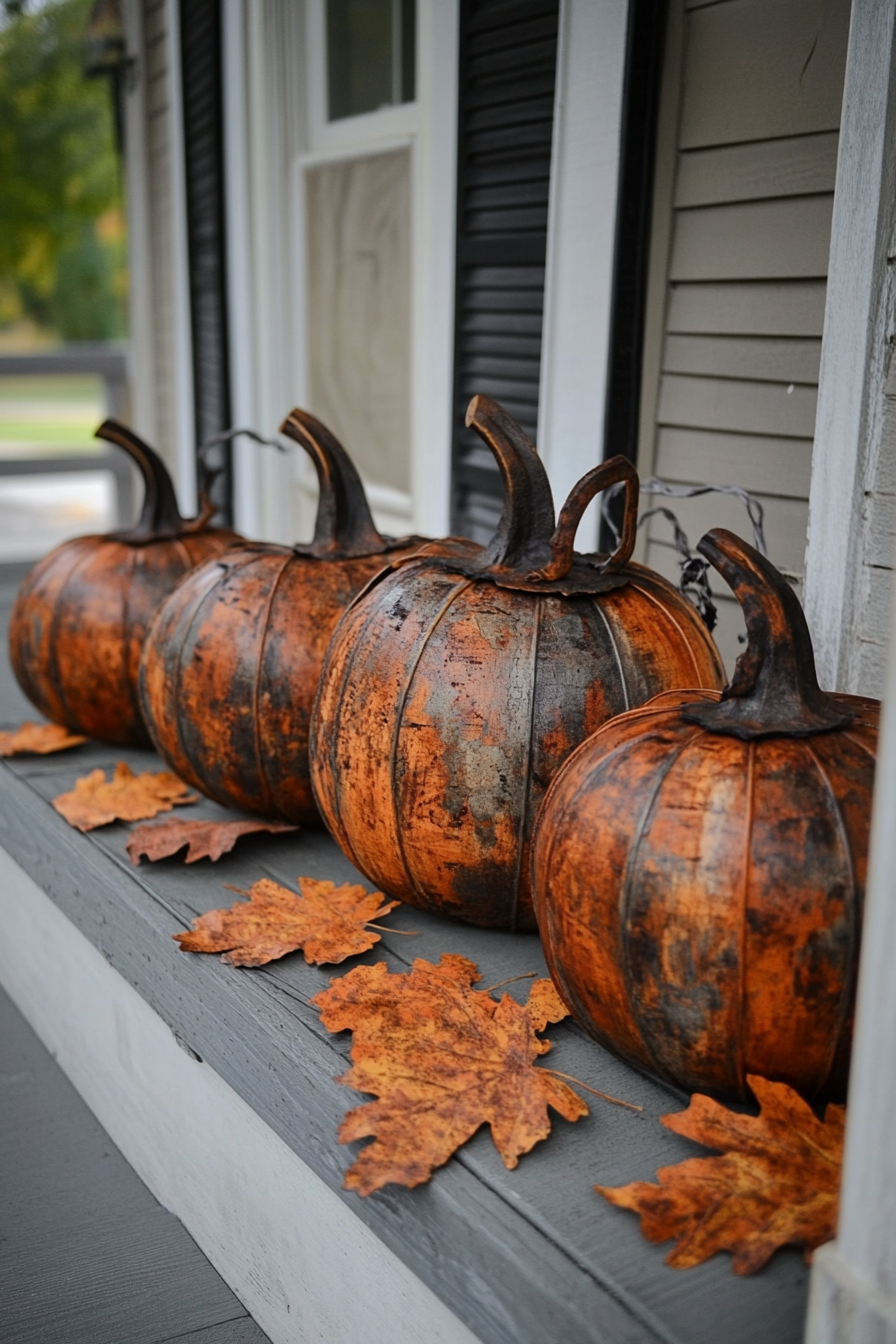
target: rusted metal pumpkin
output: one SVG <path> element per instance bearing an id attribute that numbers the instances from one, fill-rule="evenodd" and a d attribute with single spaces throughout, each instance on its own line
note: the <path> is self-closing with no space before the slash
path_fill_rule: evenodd
<path id="1" fill-rule="evenodd" d="M 530 441 L 503 408 L 481 396 L 472 400 L 466 419 L 489 445 L 501 467 L 507 496 L 498 530 L 484 554 L 471 558 L 411 558 L 382 574 L 345 614 L 327 654 L 312 726 L 312 777 L 321 813 L 346 854 L 374 883 L 408 903 L 486 927 L 534 928 L 528 857 L 531 822 L 549 782 L 570 751 L 610 717 L 671 686 L 723 684 L 717 649 L 693 608 L 661 577 L 629 560 L 635 537 L 638 477 L 628 462 L 617 457 L 590 472 L 573 488 L 556 525 L 548 477 Z M 622 543 L 612 556 L 577 556 L 572 547 L 578 522 L 594 494 L 621 480 L 627 484 Z"/>
<path id="2" fill-rule="evenodd" d="M 145 482 L 145 497 L 140 519 L 133 528 L 102 535 L 83 536 L 61 544 L 35 565 L 22 584 L 12 612 L 9 634 L 10 659 L 17 679 L 25 694 L 46 717 L 75 731 L 109 742 L 147 745 L 149 741 L 139 710 L 137 676 L 144 637 L 158 606 L 188 571 L 241 539 L 235 532 L 208 526 L 213 510 L 208 504 L 195 520 L 181 518 L 171 478 L 159 456 L 127 427 L 108 419 L 96 430 L 96 436 L 119 446 L 134 460 Z"/>
<path id="3" fill-rule="evenodd" d="M 339 441 L 312 415 L 294 409 L 280 430 L 303 446 L 314 462 L 321 488 L 314 537 L 310 544 L 291 547 L 265 543 L 246 543 L 229 554 L 197 569 L 163 605 L 146 642 L 139 687 L 145 718 L 158 751 L 179 776 L 224 805 L 304 824 L 320 824 L 308 776 L 308 724 L 325 649 L 340 615 L 359 590 L 394 557 L 427 544 L 420 537 L 385 539 L 375 528 L 359 476 Z"/>
<path id="4" fill-rule="evenodd" d="M 619 1055 L 684 1088 L 744 1098 L 747 1073 L 787 1082 L 808 1097 L 843 1095 L 847 1080 L 878 724 L 879 702 L 819 690 L 808 629 L 796 596 L 778 571 L 750 545 L 725 530 L 715 530 L 698 547 L 732 587 L 745 613 L 749 642 L 724 693 L 670 692 L 608 724 L 576 752 L 557 775 L 537 821 L 533 860 L 536 911 L 548 962 L 558 988 L 581 1026 Z"/>

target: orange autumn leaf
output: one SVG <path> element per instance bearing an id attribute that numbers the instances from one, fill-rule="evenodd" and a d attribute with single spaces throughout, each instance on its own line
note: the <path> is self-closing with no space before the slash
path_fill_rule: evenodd
<path id="1" fill-rule="evenodd" d="M 0 758 L 28 754 L 46 755 L 81 745 L 88 741 L 88 737 L 71 734 L 67 728 L 54 723 L 38 724 L 32 721 L 25 721 L 15 731 L 0 731 Z"/>
<path id="2" fill-rule="evenodd" d="M 212 821 L 171 819 L 155 825 L 137 827 L 132 833 L 125 848 L 134 866 L 139 866 L 141 856 L 152 862 L 172 856 L 187 846 L 186 863 L 192 863 L 206 857 L 215 862 L 224 854 L 231 851 L 241 836 L 260 832 L 277 834 L 298 831 L 297 825 L 258 820 Z"/>
<path id="3" fill-rule="evenodd" d="M 107 781 L 103 769 L 96 769 L 75 781 L 74 789 L 53 799 L 53 807 L 73 826 L 84 832 L 117 820 L 128 821 L 143 820 L 172 809 L 174 805 L 184 805 L 198 801 L 198 795 L 190 794 L 187 786 L 173 774 L 166 772 L 134 774 L 126 763 L 118 762 L 112 781 Z"/>
<path id="4" fill-rule="evenodd" d="M 260 966 L 301 948 L 308 964 L 337 963 L 366 951 L 381 939 L 379 933 L 365 926 L 396 908 L 400 901 L 385 901 L 382 892 L 368 893 L 364 887 L 300 877 L 301 897 L 269 879 L 261 879 L 245 894 L 250 898 L 229 908 L 209 911 L 193 921 L 193 931 L 173 935 L 184 952 L 225 952 L 223 960 L 234 966 Z"/>
<path id="5" fill-rule="evenodd" d="M 366 1196 L 390 1182 L 410 1187 L 421 1184 L 484 1124 L 489 1124 L 493 1140 L 508 1169 L 516 1167 L 520 1156 L 550 1134 L 549 1105 L 571 1122 L 588 1113 L 588 1107 L 574 1091 L 547 1070 L 534 1067 L 534 1060 L 551 1047 L 535 1035 L 547 1025 L 568 1015 L 549 980 L 536 982 L 530 994 L 531 1010 L 505 994 L 498 1000 L 472 986 L 481 979 L 474 964 L 461 956 L 445 953 L 438 964 L 416 959 L 410 973 L 391 974 L 385 964 L 355 968 L 312 999 L 329 1031 L 352 1030 L 352 1068 L 337 1081 L 379 1098 L 347 1112 L 339 1131 L 340 1144 L 373 1137 L 346 1173 L 344 1186 Z"/>
<path id="6" fill-rule="evenodd" d="M 846 1108 L 829 1104 L 822 1123 L 803 1099 L 789 1086 L 749 1075 L 748 1082 L 762 1108 L 758 1117 L 735 1113 L 706 1096 L 694 1094 L 688 1110 L 662 1117 L 662 1124 L 675 1132 L 721 1152 L 724 1156 L 695 1158 L 658 1170 L 659 1185 L 639 1181 L 622 1187 L 594 1187 L 613 1204 L 640 1213 L 642 1233 L 650 1242 L 677 1241 L 665 1262 L 676 1268 L 691 1268 L 722 1250 L 732 1252 L 734 1272 L 743 1276 L 757 1272 L 778 1248 L 791 1243 L 805 1247 L 807 1260 L 813 1249 L 834 1237 L 836 1230 Z"/>

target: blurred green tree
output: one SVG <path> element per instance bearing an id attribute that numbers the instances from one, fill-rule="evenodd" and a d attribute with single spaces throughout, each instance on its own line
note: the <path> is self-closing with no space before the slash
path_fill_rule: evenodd
<path id="1" fill-rule="evenodd" d="M 6 0 L 0 4 L 0 325 L 25 314 L 65 339 L 104 339 L 124 335 L 126 279 L 120 167 L 116 150 L 113 109 L 106 80 L 88 80 L 83 76 L 84 36 L 93 0 Z"/>

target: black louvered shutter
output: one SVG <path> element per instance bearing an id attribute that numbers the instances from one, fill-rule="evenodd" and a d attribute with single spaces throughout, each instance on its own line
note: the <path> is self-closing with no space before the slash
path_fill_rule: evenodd
<path id="1" fill-rule="evenodd" d="M 180 0 L 180 23 L 188 247 L 196 442 L 198 446 L 231 424 L 227 329 L 222 80 L 222 29 L 221 0 Z M 216 472 L 211 492 L 220 522 L 232 521 L 232 479 L 230 445 L 219 445 L 205 452 L 206 464 Z"/>
<path id="2" fill-rule="evenodd" d="M 456 276 L 452 529 L 481 541 L 488 540 L 500 515 L 503 491 L 495 460 L 477 437 L 464 427 L 464 414 L 471 395 L 483 391 L 503 403 L 535 440 L 537 419 L 559 8 L 559 0 L 461 0 L 459 67 L 457 263 Z"/>

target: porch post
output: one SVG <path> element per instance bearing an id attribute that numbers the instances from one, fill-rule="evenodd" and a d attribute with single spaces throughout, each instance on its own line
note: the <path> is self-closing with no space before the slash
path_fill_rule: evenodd
<path id="1" fill-rule="evenodd" d="M 880 443 L 879 423 L 894 338 L 894 216 L 896 212 L 896 81 L 894 74 L 896 0 L 854 0 L 845 92 L 817 442 L 813 474 L 809 559 L 829 545 L 828 576 L 833 588 L 825 598 L 820 561 L 806 593 L 824 654 L 825 683 L 841 682 L 853 633 L 850 605 L 858 565 L 866 453 Z M 817 1251 L 812 1273 L 806 1344 L 896 1344 L 896 648 L 896 608 L 891 613 L 882 728 L 877 773 L 840 1216 L 837 1239 Z M 839 493 L 849 522 L 835 527 Z"/>
<path id="2" fill-rule="evenodd" d="M 840 136 L 811 486 L 804 604 L 815 647 L 820 682 L 827 689 L 879 695 L 888 613 L 886 590 L 893 559 L 879 550 L 880 523 L 891 511 L 896 446 L 892 408 L 887 399 L 896 393 L 887 378 L 893 350 L 896 291 L 894 228 L 896 221 L 896 80 L 894 76 L 895 0 L 853 0 Z"/>

